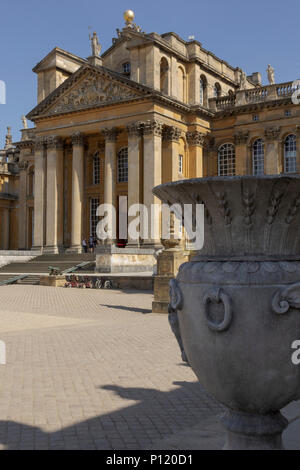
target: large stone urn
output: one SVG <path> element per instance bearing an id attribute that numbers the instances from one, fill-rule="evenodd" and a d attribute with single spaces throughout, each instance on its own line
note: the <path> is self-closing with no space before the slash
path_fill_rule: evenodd
<path id="1" fill-rule="evenodd" d="M 262 177 L 238 177 L 194 179 L 164 184 L 153 189 L 154 194 L 166 203 L 195 204 L 204 203 L 205 207 L 205 239 L 204 246 L 191 261 L 181 266 L 176 280 L 171 281 L 170 308 L 177 313 L 184 350 L 190 364 L 204 388 L 228 409 L 223 419 L 226 430 L 226 449 L 282 449 L 282 433 L 288 423 L 279 410 L 292 401 L 300 399 L 300 365 L 295 365 L 292 360 L 293 351 L 292 344 L 300 338 L 300 176 L 266 176 Z"/>

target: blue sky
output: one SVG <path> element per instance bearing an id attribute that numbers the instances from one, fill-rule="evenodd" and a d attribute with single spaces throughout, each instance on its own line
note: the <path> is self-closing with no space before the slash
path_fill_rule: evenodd
<path id="1" fill-rule="evenodd" d="M 21 124 L 20 116 L 30 111 L 36 103 L 36 77 L 31 68 L 44 57 L 53 47 L 58 46 L 82 57 L 87 57 L 90 52 L 88 35 L 90 30 L 97 30 L 103 51 L 110 46 L 116 29 L 124 27 L 123 12 L 127 9 L 134 9 L 136 16 L 135 21 L 147 32 L 155 31 L 159 33 L 174 31 L 185 39 L 194 34 L 204 47 L 232 65 L 241 67 L 249 74 L 260 71 L 266 84 L 266 67 L 269 62 L 275 69 L 276 82 L 284 82 L 300 78 L 299 30 L 300 4 L 299 0 L 254 0 L 247 2 L 240 0 L 216 0 L 212 1 L 190 0 L 124 0 L 47 0 L 4 0 L 0 6 L 0 80 L 5 80 L 7 87 L 7 105 L 0 104 L 0 148 L 3 147 L 7 124 L 11 125 L 14 141 L 19 140 Z"/>

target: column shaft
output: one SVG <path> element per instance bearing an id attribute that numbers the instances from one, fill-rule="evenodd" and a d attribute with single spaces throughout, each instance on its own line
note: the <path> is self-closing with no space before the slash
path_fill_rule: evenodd
<path id="1" fill-rule="evenodd" d="M 282 159 L 281 144 L 279 140 L 280 128 L 269 128 L 265 130 L 265 173 L 269 175 L 274 175 L 278 174 L 282 172 Z"/>
<path id="2" fill-rule="evenodd" d="M 82 237 L 82 214 L 83 208 L 84 186 L 84 141 L 82 133 L 75 133 L 72 137 L 73 150 L 72 165 L 72 211 L 71 234 L 71 248 L 67 251 L 81 253 L 82 249 L 81 245 Z"/>
<path id="3" fill-rule="evenodd" d="M 44 229 L 45 221 L 44 216 L 45 194 L 45 168 L 44 147 L 44 143 L 43 139 L 38 139 L 35 146 L 35 153 L 34 157 L 35 163 L 34 195 L 34 246 L 31 248 L 38 250 L 42 250 L 44 245 Z"/>
<path id="4" fill-rule="evenodd" d="M 117 137 L 118 133 L 116 128 L 110 129 L 104 129 L 105 139 L 105 169 L 104 192 L 104 204 L 111 204 L 116 210 L 116 194 L 117 162 L 116 149 Z M 105 241 L 108 244 L 113 244 L 114 240 L 110 239 Z"/>
<path id="5" fill-rule="evenodd" d="M 140 203 L 140 188 L 141 184 L 140 165 L 141 143 L 141 127 L 139 123 L 134 123 L 127 127 L 128 135 L 128 210 L 132 205 Z M 135 246 L 139 245 L 139 240 L 131 240 L 128 233 L 128 245 Z M 128 217 L 128 225 L 132 221 L 135 217 Z"/>

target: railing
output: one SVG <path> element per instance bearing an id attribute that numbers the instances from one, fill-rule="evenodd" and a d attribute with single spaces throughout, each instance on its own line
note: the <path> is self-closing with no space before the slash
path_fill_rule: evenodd
<path id="1" fill-rule="evenodd" d="M 233 95 L 224 96 L 217 98 L 213 98 L 209 100 L 209 108 L 215 111 L 219 111 L 249 104 L 283 99 L 291 97 L 296 90 L 300 90 L 300 82 L 290 82 L 266 86 L 245 90 L 239 90 Z"/>

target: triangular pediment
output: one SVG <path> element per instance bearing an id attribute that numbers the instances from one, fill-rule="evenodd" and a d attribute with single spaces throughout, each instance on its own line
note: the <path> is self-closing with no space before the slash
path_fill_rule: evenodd
<path id="1" fill-rule="evenodd" d="M 69 78 L 48 97 L 29 113 L 28 118 L 33 119 L 41 117 L 63 114 L 115 103 L 119 103 L 143 97 L 149 94 L 149 90 L 145 87 L 138 85 L 115 72 L 111 72 L 103 68 L 84 67 Z"/>

